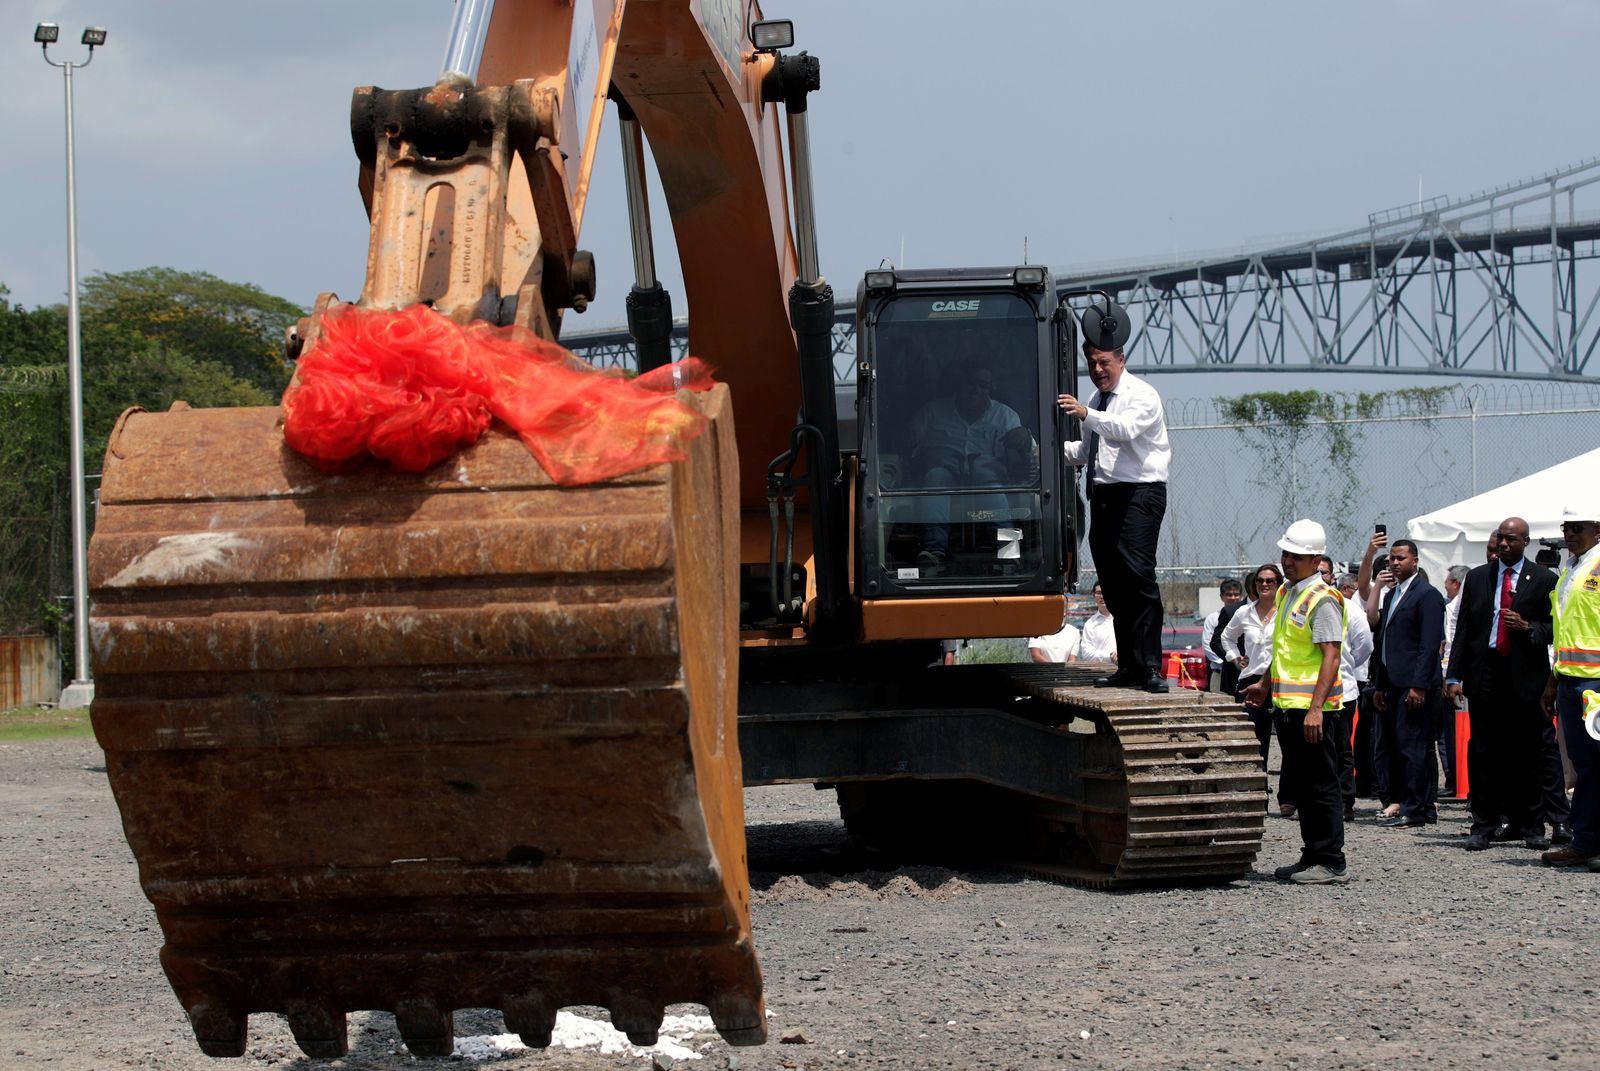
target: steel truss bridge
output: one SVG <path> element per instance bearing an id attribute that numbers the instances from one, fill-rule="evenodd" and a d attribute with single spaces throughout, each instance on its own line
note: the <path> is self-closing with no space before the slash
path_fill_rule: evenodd
<path id="1" fill-rule="evenodd" d="M 1538 176 L 1461 198 L 1438 197 L 1371 214 L 1365 226 L 1321 237 L 1204 254 L 1158 263 L 1126 262 L 1056 270 L 1058 289 L 1104 289 L 1130 310 L 1137 326 L 1127 349 L 1129 364 L 1144 371 L 1350 371 L 1595 381 L 1600 363 L 1592 360 L 1600 338 L 1600 203 L 1582 213 L 1579 201 L 1600 201 L 1599 157 Z M 634 366 L 633 344 L 625 328 L 569 334 L 562 340 L 580 356 L 600 366 Z M 833 334 L 836 374 L 841 381 L 854 380 L 854 306 L 838 303 Z M 672 347 L 679 358 L 687 353 L 687 320 L 676 322 Z"/>

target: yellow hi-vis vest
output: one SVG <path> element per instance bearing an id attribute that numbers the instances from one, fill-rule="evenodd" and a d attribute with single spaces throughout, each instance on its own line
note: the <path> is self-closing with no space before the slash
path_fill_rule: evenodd
<path id="1" fill-rule="evenodd" d="M 1280 585 L 1277 597 L 1273 637 L 1273 655 L 1269 669 L 1274 705 L 1281 709 L 1308 710 L 1322 664 L 1322 651 L 1312 640 L 1311 617 L 1316 607 L 1328 599 L 1334 600 L 1341 612 L 1341 644 L 1348 625 L 1343 595 L 1318 577 L 1287 604 L 1284 586 Z M 1337 710 L 1342 708 L 1343 684 L 1337 668 L 1323 710 Z"/>
<path id="2" fill-rule="evenodd" d="M 1554 671 L 1563 676 L 1593 679 L 1600 678 L 1600 557 L 1586 575 L 1574 576 L 1564 612 L 1561 607 L 1559 593 L 1569 571 L 1565 567 L 1551 596 L 1555 653 Z"/>

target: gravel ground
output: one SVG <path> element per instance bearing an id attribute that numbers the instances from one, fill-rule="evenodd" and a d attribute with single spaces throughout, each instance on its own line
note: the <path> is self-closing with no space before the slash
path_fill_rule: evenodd
<path id="1" fill-rule="evenodd" d="M 801 787 L 748 793 L 755 933 L 766 979 L 773 1041 L 762 1048 L 731 1050 L 709 1033 L 688 1037 L 685 1047 L 699 1057 L 557 1049 L 488 1055 L 486 1066 L 545 1068 L 932 1068 L 1076 1066 L 1122 1068 L 1532 1067 L 1600 1065 L 1584 1022 L 1598 985 L 1591 955 L 1600 937 L 1600 874 L 1549 871 L 1521 846 L 1468 855 L 1461 847 L 1465 809 L 1447 805 L 1441 823 L 1422 832 L 1381 830 L 1368 817 L 1353 824 L 1346 839 L 1354 880 L 1347 887 L 1289 888 L 1264 874 L 1221 888 L 1112 894 L 1078 890 L 997 871 L 908 866 L 854 849 L 836 819 L 832 794 Z M 213 1061 L 201 1055 L 158 966 L 159 930 L 141 892 L 94 742 L 77 738 L 0 748 L 0 1068 L 310 1068 L 276 1016 L 253 1017 L 249 1052 L 240 1060 Z M 352 1056 L 331 1066 L 390 1070 L 420 1063 L 401 1049 L 390 1018 L 373 1012 L 351 1016 Z M 1297 855 L 1297 826 L 1271 818 L 1259 867 L 1266 872 Z M 497 1014 L 471 1011 L 457 1015 L 457 1038 L 500 1033 Z"/>

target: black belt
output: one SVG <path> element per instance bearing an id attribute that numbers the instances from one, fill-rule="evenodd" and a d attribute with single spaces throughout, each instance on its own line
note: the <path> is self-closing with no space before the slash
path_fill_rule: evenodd
<path id="1" fill-rule="evenodd" d="M 1092 483 L 1089 492 L 1091 496 L 1108 492 L 1114 489 L 1126 489 L 1130 492 L 1135 489 L 1160 486 L 1165 487 L 1167 481 L 1108 481 Z"/>

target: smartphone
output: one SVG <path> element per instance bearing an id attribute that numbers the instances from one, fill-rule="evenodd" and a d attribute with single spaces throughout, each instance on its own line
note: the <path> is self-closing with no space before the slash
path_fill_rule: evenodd
<path id="1" fill-rule="evenodd" d="M 1386 523 L 1377 523 L 1374 527 L 1375 534 L 1382 535 L 1386 535 Z"/>

